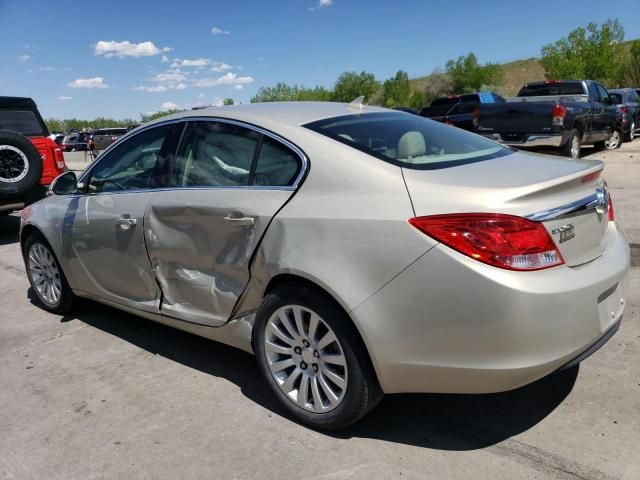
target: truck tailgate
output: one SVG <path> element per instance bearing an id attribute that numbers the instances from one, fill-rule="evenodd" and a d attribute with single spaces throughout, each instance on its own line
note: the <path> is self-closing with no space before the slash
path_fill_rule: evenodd
<path id="1" fill-rule="evenodd" d="M 552 131 L 552 114 L 553 102 L 509 102 L 502 104 L 491 104 L 481 105 L 479 110 L 478 125 L 477 131 L 481 134 L 488 133 L 511 133 L 515 134 L 522 133 L 546 133 Z"/>

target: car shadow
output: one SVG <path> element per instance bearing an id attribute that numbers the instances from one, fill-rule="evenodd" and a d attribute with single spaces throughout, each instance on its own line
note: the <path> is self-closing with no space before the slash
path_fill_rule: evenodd
<path id="1" fill-rule="evenodd" d="M 15 243 L 17 243 L 19 239 L 20 217 L 13 215 L 2 215 L 0 218 L 0 246 Z"/>
<path id="2" fill-rule="evenodd" d="M 475 395 L 415 394 L 389 395 L 368 415 L 353 426 L 338 432 L 318 432 L 336 438 L 345 439 L 355 437 L 376 439 L 433 449 L 456 451 L 480 449 L 498 443 L 533 427 L 553 411 L 570 394 L 578 374 L 578 366 L 565 371 L 553 374 L 527 386 L 506 393 Z M 245 352 L 86 300 L 73 314 L 62 317 L 61 322 L 78 320 L 124 340 L 150 352 L 212 376 L 224 378 L 239 386 L 245 396 L 265 408 L 281 416 L 287 416 L 261 378 L 253 356 Z M 34 292 L 30 289 L 29 298 L 36 305 Z"/>

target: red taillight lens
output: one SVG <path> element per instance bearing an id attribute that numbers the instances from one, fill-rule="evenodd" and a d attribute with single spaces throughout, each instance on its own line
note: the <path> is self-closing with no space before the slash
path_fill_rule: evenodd
<path id="1" fill-rule="evenodd" d="M 609 195 L 608 198 L 608 220 L 610 221 L 614 221 L 615 219 L 614 210 L 612 202 L 611 195 Z"/>
<path id="2" fill-rule="evenodd" d="M 56 163 L 57 169 L 59 170 L 63 170 L 65 166 L 64 157 L 63 153 L 61 148 L 56 147 L 55 149 L 54 147 L 54 156 Z"/>
<path id="3" fill-rule="evenodd" d="M 625 114 L 628 113 L 628 107 L 626 106 L 621 106 L 620 108 L 621 112 Z"/>
<path id="4" fill-rule="evenodd" d="M 476 127 L 478 126 L 479 113 L 480 113 L 479 107 L 475 107 L 475 108 L 472 113 L 472 122 L 475 128 Z"/>
<path id="5" fill-rule="evenodd" d="M 484 263 L 504 269 L 524 271 L 538 270 L 553 267 L 564 263 L 561 255 L 543 224 L 520 217 L 499 214 L 470 213 L 472 214 L 460 214 L 440 215 L 411 218 L 408 223 L 429 236 L 455 250 Z"/>
<path id="6" fill-rule="evenodd" d="M 552 108 L 552 121 L 553 125 L 563 126 L 564 120 L 567 113 L 567 107 L 563 105 L 559 104 L 554 104 Z"/>

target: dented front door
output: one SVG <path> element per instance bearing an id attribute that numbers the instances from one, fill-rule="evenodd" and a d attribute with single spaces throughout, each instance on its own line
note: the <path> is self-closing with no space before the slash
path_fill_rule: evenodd
<path id="1" fill-rule="evenodd" d="M 252 255 L 271 219 L 291 195 L 293 191 L 245 187 L 241 188 L 186 189 L 167 192 L 157 192 L 145 216 L 145 229 L 148 251 L 154 274 L 163 291 L 162 314 L 188 321 L 206 325 L 217 326 L 224 324 L 230 317 L 237 301 L 249 281 L 249 266 Z"/>

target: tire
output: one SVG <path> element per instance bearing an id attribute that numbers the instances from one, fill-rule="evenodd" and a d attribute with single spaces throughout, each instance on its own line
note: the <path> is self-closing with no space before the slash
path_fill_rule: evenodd
<path id="1" fill-rule="evenodd" d="M 562 145 L 560 150 L 562 155 L 574 159 L 580 159 L 581 141 L 581 137 L 580 133 L 577 129 L 573 129 L 570 133 L 565 144 Z"/>
<path id="2" fill-rule="evenodd" d="M 631 124 L 630 126 L 629 131 L 624 137 L 624 141 L 626 142 L 632 142 L 635 136 L 635 131 L 636 125 L 634 120 L 631 120 Z"/>
<path id="3" fill-rule="evenodd" d="M 7 199 L 12 199 L 23 196 L 39 183 L 42 173 L 42 159 L 36 147 L 26 137 L 15 132 L 5 130 L 0 132 L 0 198 Z"/>
<path id="4" fill-rule="evenodd" d="M 355 422 L 375 407 L 383 395 L 365 346 L 348 316 L 336 302 L 325 294 L 308 287 L 293 283 L 287 283 L 276 288 L 265 297 L 257 313 L 254 328 L 253 344 L 260 372 L 281 404 L 292 417 L 310 427 L 327 430 L 341 429 Z M 313 323 L 317 324 L 314 335 L 311 330 Z M 336 340 L 325 341 L 328 337 Z"/>
<path id="5" fill-rule="evenodd" d="M 39 233 L 33 233 L 26 238 L 23 252 L 28 279 L 41 307 L 50 312 L 58 314 L 63 314 L 69 312 L 75 306 L 77 299 L 70 287 L 59 263 L 48 242 Z"/>
<path id="6" fill-rule="evenodd" d="M 614 150 L 620 148 L 622 144 L 623 139 L 623 135 L 621 130 L 617 129 L 612 132 L 611 137 L 607 140 L 603 142 L 604 150 Z"/>

